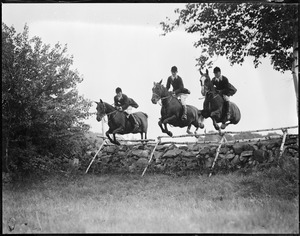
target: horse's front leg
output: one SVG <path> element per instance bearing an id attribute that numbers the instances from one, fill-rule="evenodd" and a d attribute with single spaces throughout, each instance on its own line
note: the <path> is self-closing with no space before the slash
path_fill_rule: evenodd
<path id="1" fill-rule="evenodd" d="M 199 128 L 200 127 L 196 127 L 195 132 L 194 130 L 194 134 L 197 134 L 197 132 Z"/>
<path id="2" fill-rule="evenodd" d="M 202 130 L 204 127 L 204 117 L 201 115 L 200 115 L 198 120 L 199 126 Z M 197 129 L 198 129 L 198 128 L 197 127 Z"/>
<path id="3" fill-rule="evenodd" d="M 117 141 L 116 136 L 117 133 L 122 133 L 123 129 L 124 131 L 124 126 L 123 128 L 122 126 L 110 132 L 111 134 L 112 132 L 113 136 L 114 140 L 113 141 L 110 137 L 110 141 L 115 144 L 118 145 L 119 145 L 121 144 Z"/>
<path id="4" fill-rule="evenodd" d="M 221 127 L 221 129 L 224 129 L 230 124 L 232 123 L 230 121 L 226 123 L 226 121 L 223 121 Z"/>
<path id="5" fill-rule="evenodd" d="M 161 117 L 158 123 L 159 127 L 160 127 L 162 132 L 165 133 L 166 133 L 166 132 L 162 125 L 162 119 Z"/>
<path id="6" fill-rule="evenodd" d="M 114 142 L 116 145 L 120 145 L 119 141 L 117 141 L 115 132 L 113 135 L 114 139 Z"/>
<path id="7" fill-rule="evenodd" d="M 165 132 L 171 137 L 173 136 L 172 132 L 168 130 L 167 125 L 168 123 L 172 123 L 172 121 L 176 121 L 177 118 L 176 115 L 172 115 L 174 116 L 171 116 L 163 120 L 163 123 L 165 127 Z"/>
<path id="8" fill-rule="evenodd" d="M 167 124 L 164 124 L 165 129 L 165 133 L 167 133 L 171 138 L 173 135 L 173 133 L 172 132 L 168 130 Z"/>
<path id="9" fill-rule="evenodd" d="M 216 121 L 214 117 L 211 117 L 211 118 L 213 122 L 213 124 L 216 130 L 220 130 L 220 128 Z"/>
<path id="10" fill-rule="evenodd" d="M 191 125 L 192 124 L 188 125 L 186 132 L 189 134 L 194 134 L 190 131 Z"/>
<path id="11" fill-rule="evenodd" d="M 111 143 L 115 143 L 114 142 L 111 138 L 109 134 L 111 133 L 108 131 L 107 130 L 106 135 L 110 141 Z"/>

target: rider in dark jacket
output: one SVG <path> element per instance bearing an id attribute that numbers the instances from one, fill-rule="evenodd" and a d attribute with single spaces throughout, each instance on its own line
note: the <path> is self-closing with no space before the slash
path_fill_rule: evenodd
<path id="1" fill-rule="evenodd" d="M 212 80 L 212 82 L 216 89 L 223 97 L 223 98 L 225 101 L 224 106 L 225 104 L 225 109 L 226 119 L 228 120 L 230 119 L 229 100 L 229 96 L 231 96 L 235 94 L 237 90 L 236 89 L 232 84 L 230 84 L 228 80 L 225 76 L 221 75 L 221 71 L 219 67 L 215 67 L 213 71 L 213 72 L 215 75 L 215 76 Z"/>
<path id="2" fill-rule="evenodd" d="M 137 131 L 139 127 L 139 123 L 137 121 L 135 117 L 132 113 L 132 107 L 133 107 L 137 108 L 139 106 L 130 98 L 128 98 L 128 96 L 122 93 L 122 89 L 118 87 L 117 89 L 116 87 L 116 94 L 118 94 L 114 96 L 114 104 L 117 110 L 125 112 L 127 117 L 130 120 L 134 127 L 133 132 L 135 132 Z"/>
<path id="3" fill-rule="evenodd" d="M 166 87 L 169 91 L 171 84 L 173 88 L 173 93 L 174 93 L 181 103 L 183 107 L 183 111 L 182 120 L 186 120 L 187 118 L 187 109 L 185 101 L 187 94 L 190 94 L 190 91 L 184 87 L 182 78 L 178 75 L 177 74 L 177 67 L 175 66 L 174 65 L 171 69 L 171 71 L 172 75 L 168 77 Z"/>

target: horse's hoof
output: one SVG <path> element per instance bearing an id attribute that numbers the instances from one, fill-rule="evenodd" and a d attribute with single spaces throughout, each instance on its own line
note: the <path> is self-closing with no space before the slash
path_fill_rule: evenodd
<path id="1" fill-rule="evenodd" d="M 225 123 L 224 125 L 223 123 L 221 126 L 221 129 L 225 129 L 226 127 Z"/>
<path id="2" fill-rule="evenodd" d="M 173 136 L 172 132 L 167 132 L 167 133 L 170 137 L 174 137 Z"/>
<path id="3" fill-rule="evenodd" d="M 202 130 L 204 128 L 204 124 L 200 124 L 199 126 Z"/>
<path id="4" fill-rule="evenodd" d="M 194 134 L 190 131 L 187 131 L 188 134 Z"/>

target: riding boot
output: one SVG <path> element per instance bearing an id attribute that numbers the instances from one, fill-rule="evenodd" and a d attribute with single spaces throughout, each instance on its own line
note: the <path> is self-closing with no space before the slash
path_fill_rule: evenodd
<path id="1" fill-rule="evenodd" d="M 229 120 L 230 120 L 231 116 L 230 111 L 229 101 L 225 101 L 224 106 L 225 104 L 225 111 L 226 119 Z"/>
<path id="2" fill-rule="evenodd" d="M 183 105 L 183 114 L 181 118 L 182 120 L 186 120 L 187 118 L 187 109 L 186 105 Z"/>
<path id="3" fill-rule="evenodd" d="M 133 131 L 131 132 L 137 132 L 139 127 L 139 125 L 134 115 L 131 114 L 130 116 L 131 120 L 131 122 L 133 125 Z"/>

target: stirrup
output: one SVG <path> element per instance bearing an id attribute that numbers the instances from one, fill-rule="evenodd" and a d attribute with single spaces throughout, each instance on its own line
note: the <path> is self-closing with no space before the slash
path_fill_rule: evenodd
<path id="1" fill-rule="evenodd" d="M 226 114 L 226 119 L 229 120 L 230 120 L 231 116 L 231 114 L 229 113 Z"/>

